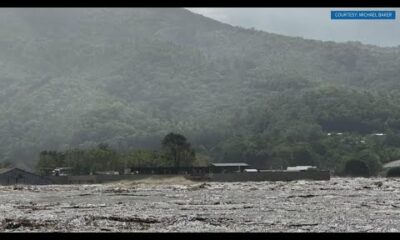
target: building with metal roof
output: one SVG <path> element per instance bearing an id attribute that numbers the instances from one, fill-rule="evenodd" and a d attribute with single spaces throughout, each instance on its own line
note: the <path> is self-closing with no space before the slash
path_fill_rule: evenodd
<path id="1" fill-rule="evenodd" d="M 317 169 L 317 167 L 315 166 L 295 166 L 293 167 L 287 167 L 287 171 L 303 171 Z"/>
<path id="2" fill-rule="evenodd" d="M 239 172 L 243 172 L 244 170 L 245 169 L 251 167 L 246 163 L 211 163 L 210 166 L 210 172 L 215 173 L 224 173 Z"/>
<path id="3" fill-rule="evenodd" d="M 10 185 L 19 184 L 36 185 L 40 185 L 49 184 L 52 182 L 48 179 L 33 173 L 24 170 L 19 168 L 2 168 L 4 169 L 0 169 L 0 185 Z"/>

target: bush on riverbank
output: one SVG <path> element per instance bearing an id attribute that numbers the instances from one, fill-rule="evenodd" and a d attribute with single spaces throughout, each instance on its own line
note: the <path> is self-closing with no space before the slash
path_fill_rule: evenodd
<path id="1" fill-rule="evenodd" d="M 397 167 L 389 169 L 386 175 L 388 177 L 400 177 L 400 167 Z"/>
<path id="2" fill-rule="evenodd" d="M 367 165 L 367 164 L 362 161 L 358 160 L 349 160 L 351 161 L 347 161 L 344 168 L 344 174 L 345 176 L 360 177 L 368 177 L 371 175 L 370 170 Z"/>

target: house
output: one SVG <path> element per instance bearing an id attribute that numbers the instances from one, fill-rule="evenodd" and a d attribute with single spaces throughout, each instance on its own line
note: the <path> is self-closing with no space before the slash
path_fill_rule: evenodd
<path id="1" fill-rule="evenodd" d="M 12 185 L 17 184 L 36 185 L 40 185 L 51 184 L 51 180 L 48 179 L 38 175 L 24 170 L 19 168 L 2 168 L 4 169 L 0 169 L 0 185 Z"/>
<path id="2" fill-rule="evenodd" d="M 318 168 L 314 166 L 296 166 L 294 167 L 287 167 L 287 171 L 300 171 L 315 170 Z"/>
<path id="3" fill-rule="evenodd" d="M 215 173 L 224 173 L 239 172 L 243 172 L 244 170 L 245 169 L 249 167 L 250 166 L 246 163 L 211 163 L 210 166 L 210 172 Z"/>

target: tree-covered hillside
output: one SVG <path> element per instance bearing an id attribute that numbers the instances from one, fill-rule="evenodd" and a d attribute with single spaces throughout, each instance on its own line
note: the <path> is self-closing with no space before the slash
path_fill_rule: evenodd
<path id="1" fill-rule="evenodd" d="M 342 43 L 326 42 L 289 37 L 230 26 L 181 9 L 0 9 L 0 144 L 0 160 L 13 162 L 22 167 L 33 167 L 42 150 L 65 150 L 73 148 L 90 148 L 103 142 L 122 152 L 137 149 L 157 149 L 161 147 L 160 140 L 169 132 L 177 132 L 187 136 L 197 152 L 215 161 L 245 161 L 261 167 L 281 167 L 286 165 L 311 163 L 333 169 L 342 167 L 344 160 L 366 156 L 379 162 L 400 158 L 399 146 L 400 116 L 399 80 L 400 72 L 400 48 L 382 48 L 354 43 Z M 375 132 L 387 135 L 374 136 Z"/>

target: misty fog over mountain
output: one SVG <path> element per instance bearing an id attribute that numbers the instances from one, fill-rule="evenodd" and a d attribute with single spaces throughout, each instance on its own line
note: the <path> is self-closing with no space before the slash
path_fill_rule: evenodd
<path id="1" fill-rule="evenodd" d="M 400 25 L 398 19 L 392 20 L 332 20 L 330 14 L 331 10 L 342 10 L 346 11 L 359 10 L 364 10 L 399 11 L 400 8 L 300 8 L 288 8 L 187 8 L 189 10 L 228 24 L 249 28 L 290 36 L 329 41 L 345 42 L 352 41 L 357 41 L 366 44 L 370 44 L 385 47 L 395 47 L 400 45 Z"/>

